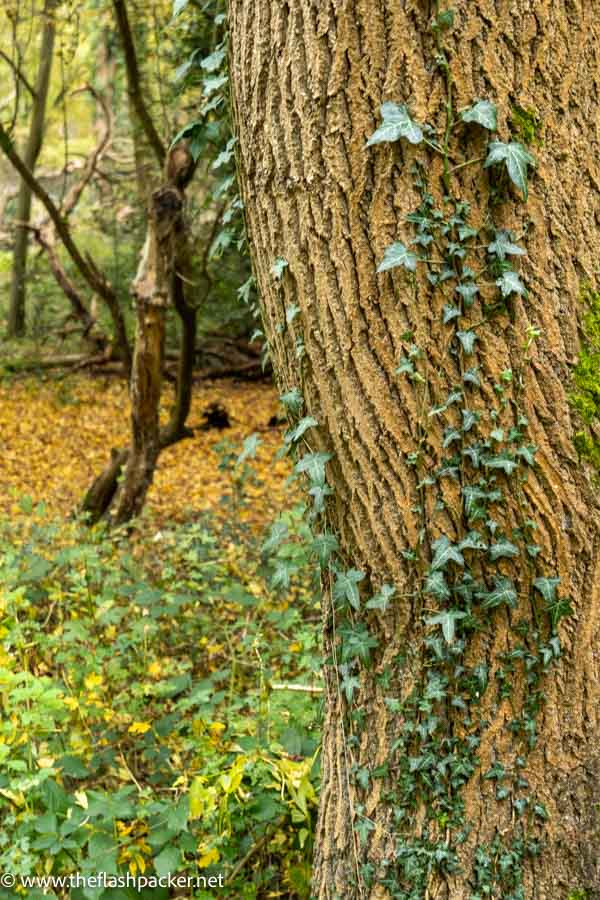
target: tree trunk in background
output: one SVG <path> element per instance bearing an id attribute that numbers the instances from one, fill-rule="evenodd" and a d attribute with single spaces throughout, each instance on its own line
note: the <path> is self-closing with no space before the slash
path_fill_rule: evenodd
<path id="1" fill-rule="evenodd" d="M 326 512 L 350 566 L 365 571 L 372 586 L 394 583 L 397 595 L 384 612 L 362 609 L 355 617 L 379 643 L 370 666 L 349 672 L 360 680 L 350 709 L 333 661 L 340 650 L 328 584 L 323 598 L 326 700 L 322 762 L 322 790 L 314 869 L 314 897 L 425 900 L 600 898 L 600 679 L 600 541 L 598 496 L 589 471 L 578 459 L 572 442 L 577 425 L 569 405 L 570 368 L 577 358 L 582 284 L 598 287 L 600 202 L 600 36 L 598 3 L 579 0 L 455 0 L 455 24 L 447 40 L 458 110 L 483 97 L 497 102 L 501 140 L 510 140 L 510 118 L 516 107 L 532 111 L 541 128 L 528 204 L 505 202 L 494 210 L 495 219 L 518 235 L 530 217 L 521 274 L 530 294 L 516 299 L 512 317 L 493 318 L 477 331 L 483 417 L 495 405 L 502 370 L 517 373 L 507 409 L 525 407 L 537 456 L 519 502 L 516 488 L 500 514 L 510 526 L 532 517 L 541 551 L 535 562 L 502 561 L 501 574 L 510 574 L 520 587 L 518 611 L 490 609 L 488 628 L 469 637 L 467 664 L 484 663 L 489 677 L 476 711 L 480 741 L 475 765 L 461 791 L 466 829 L 459 842 L 456 824 L 428 808 L 422 779 L 414 806 L 398 799 L 403 777 L 417 778 L 422 758 L 414 756 L 414 773 L 407 770 L 405 748 L 422 739 L 402 734 L 410 691 L 425 680 L 423 642 L 434 630 L 425 628 L 415 590 L 415 565 L 402 555 L 419 545 L 421 494 L 409 455 L 424 447 L 414 389 L 396 370 L 410 330 L 425 356 L 432 406 L 443 402 L 462 373 L 446 351 L 449 339 L 422 281 L 410 286 L 402 272 L 375 274 L 388 244 L 412 237 L 404 217 L 419 204 L 410 164 L 422 159 L 440 203 L 440 163 L 406 143 L 365 147 L 379 122 L 378 108 L 384 100 L 407 103 L 416 120 L 444 127 L 444 81 L 435 66 L 434 3 L 391 0 L 230 0 L 231 72 L 243 199 L 272 358 L 282 391 L 298 386 L 319 426 L 310 431 L 310 448 L 333 454 L 326 474 L 335 491 Z M 498 759 L 517 772 L 521 741 L 508 727 L 523 710 L 528 689 L 524 667 L 511 662 L 516 695 L 510 702 L 495 690 L 505 672 L 500 656 L 532 647 L 536 629 L 530 598 L 532 577 L 556 572 L 575 612 L 559 625 L 563 655 L 542 681 L 546 699 L 537 717 L 538 741 L 510 798 L 496 799 L 502 780 L 484 776 Z M 479 165 L 462 168 L 452 179 L 452 195 L 471 202 L 478 225 L 490 201 L 490 185 Z M 453 748 L 465 729 L 461 712 L 449 706 L 434 725 Z M 431 417 L 425 447 L 432 472 L 447 455 L 437 417 Z M 441 528 L 459 538 L 464 519 L 431 509 L 426 527 L 434 538 Z M 530 804 L 528 825 L 520 815 L 530 796 L 550 814 L 545 826 Z M 505 887 L 515 857 L 519 856 L 524 886 Z M 541 332 L 525 364 L 523 348 L 532 327 Z M 455 851 L 461 868 L 444 867 L 444 852 Z M 278 256 L 288 261 L 280 281 L 271 270 Z M 510 624 L 521 617 L 528 625 L 519 639 Z M 457 498 L 444 486 L 447 511 Z M 294 305 L 301 311 L 286 323 L 286 310 Z M 301 363 L 296 349 L 299 338 L 305 347 Z"/>
<path id="2" fill-rule="evenodd" d="M 23 160 L 32 173 L 42 146 L 48 90 L 50 83 L 55 34 L 54 12 L 57 5 L 57 0 L 46 0 L 43 13 L 44 22 L 42 32 L 39 61 L 29 134 Z M 30 219 L 32 192 L 28 184 L 21 179 L 18 198 L 16 218 L 17 222 L 14 251 L 10 301 L 7 332 L 9 337 L 23 336 L 25 332 L 25 320 L 28 232 L 20 223 L 28 224 Z"/>

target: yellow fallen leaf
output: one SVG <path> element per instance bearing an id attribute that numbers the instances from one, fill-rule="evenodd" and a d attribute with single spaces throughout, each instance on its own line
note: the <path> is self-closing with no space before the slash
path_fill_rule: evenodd
<path id="1" fill-rule="evenodd" d="M 151 723 L 140 721 L 136 721 L 129 726 L 128 731 L 131 734 L 144 734 L 152 728 Z"/>

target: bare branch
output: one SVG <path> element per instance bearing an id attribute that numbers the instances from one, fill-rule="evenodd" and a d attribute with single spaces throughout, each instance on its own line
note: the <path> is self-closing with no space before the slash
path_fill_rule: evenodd
<path id="1" fill-rule="evenodd" d="M 141 125 L 161 167 L 165 164 L 166 151 L 162 141 L 156 130 L 143 98 L 141 88 L 141 84 L 136 52 L 126 8 L 124 0 L 113 0 L 113 6 L 124 51 L 127 77 L 128 93 L 136 112 Z"/>
<path id="2" fill-rule="evenodd" d="M 4 51 L 0 49 L 0 56 L 11 68 L 16 78 L 22 82 L 34 100 L 36 97 L 36 92 L 29 81 L 20 68 Z"/>

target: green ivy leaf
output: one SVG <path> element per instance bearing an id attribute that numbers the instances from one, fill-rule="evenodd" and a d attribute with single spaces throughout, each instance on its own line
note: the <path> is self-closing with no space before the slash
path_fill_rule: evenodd
<path id="1" fill-rule="evenodd" d="M 463 297 L 466 306 L 468 307 L 472 306 L 479 289 L 478 285 L 472 282 L 458 284 L 455 289 L 457 293 Z"/>
<path id="2" fill-rule="evenodd" d="M 357 657 L 365 663 L 369 662 L 371 650 L 377 647 L 379 642 L 376 638 L 369 634 L 368 630 L 365 625 L 361 624 L 354 628 L 344 628 L 340 629 L 340 634 L 342 638 L 342 661 L 346 662 Z"/>
<path id="3" fill-rule="evenodd" d="M 368 140 L 367 146 L 385 142 L 395 142 L 402 138 L 414 145 L 421 143 L 423 139 L 423 131 L 413 120 L 404 104 L 400 105 L 387 101 L 380 108 L 383 123 Z"/>
<path id="4" fill-rule="evenodd" d="M 531 466 L 535 465 L 535 454 L 538 448 L 534 445 L 527 445 L 529 446 L 521 447 L 516 451 L 516 455 L 524 459 L 527 464 Z"/>
<path id="5" fill-rule="evenodd" d="M 409 376 L 414 374 L 415 372 L 414 366 L 410 359 L 409 359 L 402 355 L 398 368 L 396 369 L 395 374 L 405 374 Z"/>
<path id="6" fill-rule="evenodd" d="M 510 453 L 502 453 L 492 456 L 486 457 L 483 461 L 484 466 L 489 469 L 499 469 L 503 471 L 508 475 L 511 475 L 518 466 L 518 463 Z"/>
<path id="7" fill-rule="evenodd" d="M 476 592 L 476 597 L 483 601 L 482 606 L 485 609 L 494 608 L 504 604 L 514 609 L 517 604 L 517 592 L 513 583 L 510 579 L 502 577 L 495 577 L 493 590 L 487 591 L 480 591 Z"/>
<path id="8" fill-rule="evenodd" d="M 262 442 L 256 433 L 249 436 L 244 440 L 242 452 L 238 456 L 236 460 L 236 466 L 240 465 L 248 459 L 254 459 L 258 448 Z"/>
<path id="9" fill-rule="evenodd" d="M 443 324 L 447 324 L 456 318 L 461 316 L 462 314 L 461 310 L 457 307 L 446 304 L 443 308 Z"/>
<path id="10" fill-rule="evenodd" d="M 315 536 L 311 545 L 311 552 L 317 556 L 320 565 L 323 567 L 327 564 L 331 555 L 339 549 L 339 544 L 335 535 L 327 531 Z"/>
<path id="11" fill-rule="evenodd" d="M 299 389 L 295 387 L 280 396 L 280 401 L 284 406 L 288 410 L 293 414 L 296 415 L 300 413 L 304 404 L 304 399 L 302 394 Z"/>
<path id="12" fill-rule="evenodd" d="M 456 336 L 460 342 L 465 355 L 470 355 L 474 353 L 475 342 L 477 339 L 477 333 L 473 330 L 468 330 L 466 331 L 457 331 Z"/>
<path id="13" fill-rule="evenodd" d="M 282 257 L 277 257 L 274 262 L 271 268 L 271 272 L 276 280 L 281 280 L 284 270 L 288 267 L 288 263 L 286 259 Z"/>
<path id="14" fill-rule="evenodd" d="M 296 463 L 294 470 L 299 473 L 306 473 L 312 485 L 323 485 L 325 482 L 325 464 L 332 458 L 332 454 L 321 452 L 312 452 L 304 455 L 302 459 Z"/>
<path id="15" fill-rule="evenodd" d="M 333 588 L 333 596 L 336 600 L 349 603 L 356 611 L 360 608 L 360 595 L 357 585 L 365 578 L 365 573 L 355 569 L 349 569 L 345 571 L 337 573 Z"/>
<path id="16" fill-rule="evenodd" d="M 561 579 L 557 577 L 554 578 L 540 577 L 533 581 L 534 588 L 540 593 L 547 604 L 549 605 L 555 602 L 556 598 L 556 590 L 560 583 Z"/>
<path id="17" fill-rule="evenodd" d="M 383 584 L 381 588 L 366 604 L 366 608 L 371 609 L 375 609 L 385 613 L 388 605 L 396 590 L 394 586 L 386 584 Z"/>
<path id="18" fill-rule="evenodd" d="M 488 545 L 482 537 L 479 532 L 475 530 L 471 530 L 459 543 L 458 548 L 462 551 L 467 549 L 472 550 L 486 550 Z"/>
<path id="19" fill-rule="evenodd" d="M 445 577 L 442 571 L 437 570 L 430 572 L 425 581 L 424 586 L 424 592 L 433 596 L 439 600 L 447 600 L 450 596 L 450 591 L 446 582 Z"/>
<path id="20" fill-rule="evenodd" d="M 495 232 L 494 241 L 489 244 L 487 249 L 489 254 L 496 256 L 499 260 L 504 261 L 507 255 L 517 255 L 521 256 L 526 255 L 526 251 L 522 248 L 513 242 L 513 233 L 509 230 L 499 230 Z"/>
<path id="21" fill-rule="evenodd" d="M 455 637 L 455 631 L 456 621 L 466 617 L 467 613 L 457 610 L 448 610 L 428 618 L 427 617 L 426 624 L 431 625 L 440 625 L 445 639 L 448 644 L 452 644 Z"/>
<path id="22" fill-rule="evenodd" d="M 471 106 L 460 114 L 460 117 L 463 122 L 477 124 L 491 131 L 497 130 L 497 112 L 495 104 L 488 100 L 481 100 L 476 102 Z"/>
<path id="23" fill-rule="evenodd" d="M 416 272 L 417 256 L 406 248 L 402 242 L 395 242 L 385 250 L 383 261 L 378 265 L 377 272 L 379 273 L 401 266 L 412 272 Z"/>
<path id="24" fill-rule="evenodd" d="M 504 299 L 513 293 L 515 293 L 526 297 L 527 291 L 517 272 L 513 270 L 505 271 L 496 281 L 496 284 L 499 288 Z"/>
<path id="25" fill-rule="evenodd" d="M 431 566 L 431 571 L 442 570 L 447 566 L 449 562 L 454 562 L 461 566 L 464 566 L 464 559 L 458 547 L 450 542 L 447 536 L 443 535 L 431 544 L 434 554 Z"/>
<path id="26" fill-rule="evenodd" d="M 444 430 L 443 447 L 445 449 L 450 446 L 454 442 L 458 441 L 460 442 L 462 438 L 461 432 L 456 429 L 452 427 L 449 427 Z"/>
<path id="27" fill-rule="evenodd" d="M 480 417 L 479 413 L 469 409 L 464 408 L 461 412 L 462 416 L 462 431 L 465 433 L 469 432 L 472 428 L 478 421 Z"/>
<path id="28" fill-rule="evenodd" d="M 519 555 L 519 548 L 507 539 L 503 539 L 491 545 L 489 551 L 490 559 L 494 561 L 501 558 L 513 558 Z"/>
<path id="29" fill-rule="evenodd" d="M 478 375 L 478 367 L 472 367 L 465 372 L 463 376 L 463 382 L 470 384 L 476 387 L 480 387 L 481 385 L 480 379 Z"/>
<path id="30" fill-rule="evenodd" d="M 315 513 L 320 513 L 324 511 L 326 498 L 334 493 L 333 491 L 328 485 L 323 483 L 324 484 L 314 484 L 309 488 L 308 493 L 313 499 Z"/>
<path id="31" fill-rule="evenodd" d="M 489 143 L 488 154 L 484 165 L 484 169 L 492 165 L 504 163 L 511 180 L 523 194 L 525 201 L 528 196 L 528 167 L 535 166 L 535 159 L 520 142 L 506 142 L 494 141 Z"/>
<path id="32" fill-rule="evenodd" d="M 263 553 L 268 555 L 273 553 L 282 542 L 289 535 L 289 530 L 287 524 L 282 520 L 278 518 L 271 526 L 269 536 L 263 543 L 261 549 Z"/>
<path id="33" fill-rule="evenodd" d="M 285 434 L 284 439 L 285 443 L 288 444 L 294 443 L 298 441 L 308 429 L 318 426 L 318 421 L 313 417 L 309 416 L 301 419 L 293 429 Z"/>

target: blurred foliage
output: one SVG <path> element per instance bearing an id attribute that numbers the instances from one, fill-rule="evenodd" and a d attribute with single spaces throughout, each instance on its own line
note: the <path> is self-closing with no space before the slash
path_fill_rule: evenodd
<path id="1" fill-rule="evenodd" d="M 0 743 L 0 869 L 18 876 L 100 872 L 222 874 L 227 884 L 219 894 L 229 898 L 308 897 L 318 782 L 318 723 L 321 703 L 317 647 L 318 596 L 309 560 L 302 550 L 302 509 L 294 509 L 282 516 L 287 545 L 272 549 L 278 559 L 293 547 L 296 565 L 286 590 L 274 589 L 268 541 L 262 550 L 243 532 L 236 532 L 230 516 L 228 532 L 218 531 L 210 516 L 185 523 L 133 544 L 123 535 L 52 520 L 41 506 L 24 497 L 18 515 L 0 524 L 0 700 L 3 712 Z M 252 471 L 249 461 L 238 461 L 225 445 L 222 465 L 238 479 L 232 502 L 239 502 Z M 71 898 L 107 898 L 113 894 L 89 888 L 70 891 Z M 279 689 L 280 682 L 313 686 L 313 691 Z M 141 896 L 165 896 L 158 888 Z M 17 896 L 5 890 L 0 897 Z"/>

